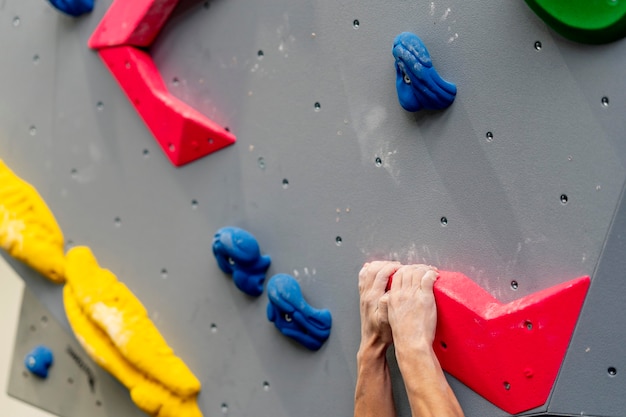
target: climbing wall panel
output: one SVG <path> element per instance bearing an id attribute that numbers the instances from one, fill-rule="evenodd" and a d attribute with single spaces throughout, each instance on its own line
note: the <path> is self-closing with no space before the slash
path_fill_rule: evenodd
<path id="1" fill-rule="evenodd" d="M 503 304 L 583 275 L 592 276 L 592 294 L 596 284 L 595 270 L 619 199 L 626 173 L 625 119 L 625 41 L 599 46 L 573 44 L 553 32 L 521 1 L 489 2 L 461 0 L 404 2 L 344 1 L 182 1 L 149 51 L 171 93 L 237 136 L 238 143 L 178 169 L 171 165 L 110 73 L 86 43 L 112 1 L 99 0 L 93 13 L 76 21 L 58 14 L 43 1 L 0 0 L 0 45 L 0 158 L 41 192 L 60 223 L 69 245 L 89 244 L 102 265 L 112 270 L 141 300 L 166 339 L 204 383 L 198 402 L 206 415 L 330 416 L 351 414 L 359 333 L 357 274 L 363 261 L 379 258 L 428 263 L 465 274 Z M 321 350 L 313 354 L 281 336 L 265 317 L 266 295 L 254 300 L 240 293 L 218 267 L 210 252 L 213 232 L 230 224 L 251 231 L 273 261 L 268 274 L 293 274 L 310 304 L 332 310 L 334 330 Z M 394 37 L 403 30 L 417 33 L 425 42 L 442 77 L 458 85 L 458 97 L 444 112 L 407 113 L 398 106 L 391 48 Z M 450 377 L 467 416 L 506 416 L 504 412 Z M 54 316 L 64 323 L 60 290 L 40 282 L 40 277 L 21 267 L 21 275 Z M 596 360 L 583 356 L 565 361 L 562 376 L 583 368 L 582 381 L 598 369 Z M 554 401 L 529 412 L 577 413 L 556 395 Z M 391 361 L 400 416 L 409 414 L 398 371 Z M 616 393 L 626 388 L 621 377 L 609 378 L 602 360 L 601 374 Z M 572 384 L 570 394 L 582 399 L 599 385 Z M 597 339 L 617 337 L 612 333 L 595 329 Z M 590 415 L 605 415 L 602 407 L 583 410 Z M 584 332 L 594 321 L 581 321 L 577 331 Z M 623 397 L 610 398 L 624 410 Z"/>

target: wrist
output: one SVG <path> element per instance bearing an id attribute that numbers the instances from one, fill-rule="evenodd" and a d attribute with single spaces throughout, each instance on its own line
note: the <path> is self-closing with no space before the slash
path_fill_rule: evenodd
<path id="1" fill-rule="evenodd" d="M 401 369 L 405 364 L 410 363 L 411 367 L 420 365 L 421 364 L 426 364 L 430 365 L 434 361 L 438 361 L 434 352 L 431 342 L 424 339 L 414 339 L 410 340 L 401 340 L 394 343 L 396 358 Z"/>
<path id="2" fill-rule="evenodd" d="M 380 338 L 376 337 L 370 337 L 368 338 L 362 338 L 357 355 L 357 359 L 361 358 L 369 361 L 376 360 L 386 360 L 386 352 L 389 345 L 383 342 Z"/>

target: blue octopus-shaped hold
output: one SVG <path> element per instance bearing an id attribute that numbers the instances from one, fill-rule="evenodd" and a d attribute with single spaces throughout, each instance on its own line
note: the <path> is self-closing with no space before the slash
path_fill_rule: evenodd
<path id="1" fill-rule="evenodd" d="M 24 360 L 25 367 L 33 374 L 44 379 L 48 377 L 48 371 L 53 363 L 53 353 L 48 347 L 40 345 L 34 348 L 31 352 L 27 354 Z"/>
<path id="2" fill-rule="evenodd" d="M 236 287 L 245 293 L 252 296 L 258 296 L 262 294 L 266 271 L 269 267 L 272 259 L 266 255 L 261 255 L 259 246 L 257 241 L 252 234 L 240 228 L 234 227 L 225 227 L 218 230 L 214 236 L 212 248 L 218 264 L 220 268 L 223 272 L 232 276 Z"/>
<path id="3" fill-rule="evenodd" d="M 92 11 L 94 7 L 94 0 L 48 0 L 55 8 L 64 13 L 74 17 L 77 17 Z"/>
<path id="4" fill-rule="evenodd" d="M 449 107 L 455 99 L 457 89 L 455 85 L 442 79 L 433 66 L 430 55 L 424 44 L 419 37 L 412 33 L 404 32 L 395 38 L 392 52 L 395 59 L 396 77 L 396 88 L 400 104 L 405 110 L 413 112 L 423 109 L 430 110 L 439 110 Z"/>
<path id="5" fill-rule="evenodd" d="M 269 303 L 267 307 L 267 317 L 282 334 L 295 340 L 310 350 L 319 350 L 330 334 L 332 323 L 332 317 L 330 311 L 326 309 L 320 310 L 311 307 L 303 298 L 299 284 L 292 276 L 285 274 L 277 274 L 270 279 L 267 286 L 268 290 Z"/>

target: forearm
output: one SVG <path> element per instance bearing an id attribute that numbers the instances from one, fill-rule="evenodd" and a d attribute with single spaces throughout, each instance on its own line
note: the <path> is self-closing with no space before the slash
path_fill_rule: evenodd
<path id="1" fill-rule="evenodd" d="M 388 366 L 385 355 L 386 351 L 386 347 L 380 346 L 372 346 L 371 344 L 363 343 L 357 354 L 357 380 L 355 394 L 355 398 L 354 417 L 396 417 L 395 408 L 393 400 L 391 380 Z"/>
<path id="2" fill-rule="evenodd" d="M 418 344 L 407 344 L 400 346 L 396 345 L 396 355 L 406 388 L 412 412 L 412 417 L 463 417 L 464 415 L 460 406 L 444 375 L 443 371 L 431 346 L 426 343 Z"/>

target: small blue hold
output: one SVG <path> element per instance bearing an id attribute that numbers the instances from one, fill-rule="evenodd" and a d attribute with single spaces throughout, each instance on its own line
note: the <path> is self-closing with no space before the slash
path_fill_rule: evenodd
<path id="1" fill-rule="evenodd" d="M 455 85 L 442 79 L 433 66 L 431 58 L 425 46 L 419 37 L 409 32 L 403 32 L 395 38 L 392 52 L 395 59 L 396 77 L 396 86 L 399 102 L 405 110 L 413 112 L 423 109 L 430 110 L 437 110 L 449 107 L 455 99 L 457 89 Z"/>
<path id="2" fill-rule="evenodd" d="M 332 317 L 330 311 L 326 309 L 320 310 L 311 307 L 303 298 L 299 284 L 292 276 L 285 274 L 277 274 L 270 279 L 267 286 L 268 290 L 269 303 L 267 307 L 267 314 L 268 320 L 272 321 L 282 334 L 295 340 L 310 350 L 318 350 L 329 337 L 332 325 Z"/>
<path id="3" fill-rule="evenodd" d="M 49 0 L 50 3 L 57 9 L 62 12 L 71 16 L 77 17 L 92 11 L 94 7 L 94 0 Z"/>
<path id="4" fill-rule="evenodd" d="M 233 280 L 236 286 L 245 293 L 252 296 L 257 296 L 262 295 L 266 272 L 270 265 L 271 257 L 261 255 L 258 243 L 252 234 L 242 229 L 235 227 L 225 227 L 218 230 L 214 237 L 212 248 L 220 269 L 227 274 L 232 274 Z"/>
<path id="5" fill-rule="evenodd" d="M 48 369 L 52 366 L 53 362 L 53 355 L 51 350 L 45 346 L 40 346 L 35 347 L 29 354 L 27 354 L 24 360 L 25 365 L 28 370 L 35 375 L 44 379 L 48 377 Z"/>

